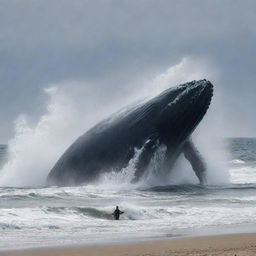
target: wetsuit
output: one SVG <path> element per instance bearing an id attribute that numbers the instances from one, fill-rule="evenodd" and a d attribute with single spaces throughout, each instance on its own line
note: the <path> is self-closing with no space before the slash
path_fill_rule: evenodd
<path id="1" fill-rule="evenodd" d="M 115 220 L 119 220 L 120 215 L 124 213 L 125 212 L 123 212 L 118 209 L 116 209 L 113 214 L 115 219 Z"/>

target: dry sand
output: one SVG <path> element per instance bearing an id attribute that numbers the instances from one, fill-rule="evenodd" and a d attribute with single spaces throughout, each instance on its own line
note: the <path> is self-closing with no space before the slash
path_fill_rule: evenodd
<path id="1" fill-rule="evenodd" d="M 223 235 L 215 236 L 197 237 L 167 240 L 146 242 L 117 245 L 110 245 L 86 247 L 79 247 L 43 249 L 34 249 L 19 251 L 0 252 L 0 256 L 76 256 L 209 256 L 236 256 L 249 256 L 256 255 L 256 234 L 234 234 L 232 235 Z"/>

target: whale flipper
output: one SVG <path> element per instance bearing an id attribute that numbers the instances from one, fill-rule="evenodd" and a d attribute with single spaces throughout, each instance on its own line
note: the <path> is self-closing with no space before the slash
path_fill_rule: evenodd
<path id="1" fill-rule="evenodd" d="M 155 138 L 151 138 L 146 141 L 142 149 L 142 151 L 136 164 L 135 169 L 135 176 L 132 182 L 137 182 L 142 176 L 147 168 L 154 153 L 158 147 L 159 145 L 159 143 L 156 137 Z"/>
<path id="2" fill-rule="evenodd" d="M 190 139 L 186 141 L 183 146 L 183 152 L 185 157 L 190 163 L 193 169 L 201 184 L 203 185 L 207 183 L 206 176 L 206 165 L 200 153 L 196 147 L 195 146 L 191 139 Z"/>

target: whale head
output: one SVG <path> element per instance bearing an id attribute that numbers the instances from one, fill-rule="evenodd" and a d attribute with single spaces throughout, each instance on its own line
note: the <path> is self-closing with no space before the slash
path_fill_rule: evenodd
<path id="1" fill-rule="evenodd" d="M 209 81 L 205 80 L 194 81 L 184 84 L 174 88 L 171 88 L 165 91 L 156 98 L 160 106 L 159 111 L 157 123 L 158 129 L 162 135 L 162 138 L 168 142 L 175 143 L 175 142 L 180 143 L 186 140 L 194 130 L 200 122 L 204 116 L 208 109 L 213 95 L 213 85 Z"/>

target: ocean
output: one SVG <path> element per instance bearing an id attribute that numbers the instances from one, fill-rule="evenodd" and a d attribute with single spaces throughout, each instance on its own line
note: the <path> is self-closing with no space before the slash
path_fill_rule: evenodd
<path id="1" fill-rule="evenodd" d="M 130 169 L 125 169 L 119 174 L 110 174 L 104 177 L 101 182 L 84 186 L 72 187 L 0 187 L 0 250 L 6 249 L 89 244 L 119 243 L 125 241 L 136 241 L 213 233 L 256 231 L 256 138 L 230 138 L 226 139 L 230 153 L 225 165 L 229 174 L 229 180 L 219 184 L 203 186 L 198 185 L 197 182 L 175 183 L 162 185 L 151 183 L 132 184 L 127 181 Z M 0 167 L 9 160 L 6 145 L 0 145 Z M 119 221 L 114 221 L 111 214 L 117 204 L 124 213 Z"/>

